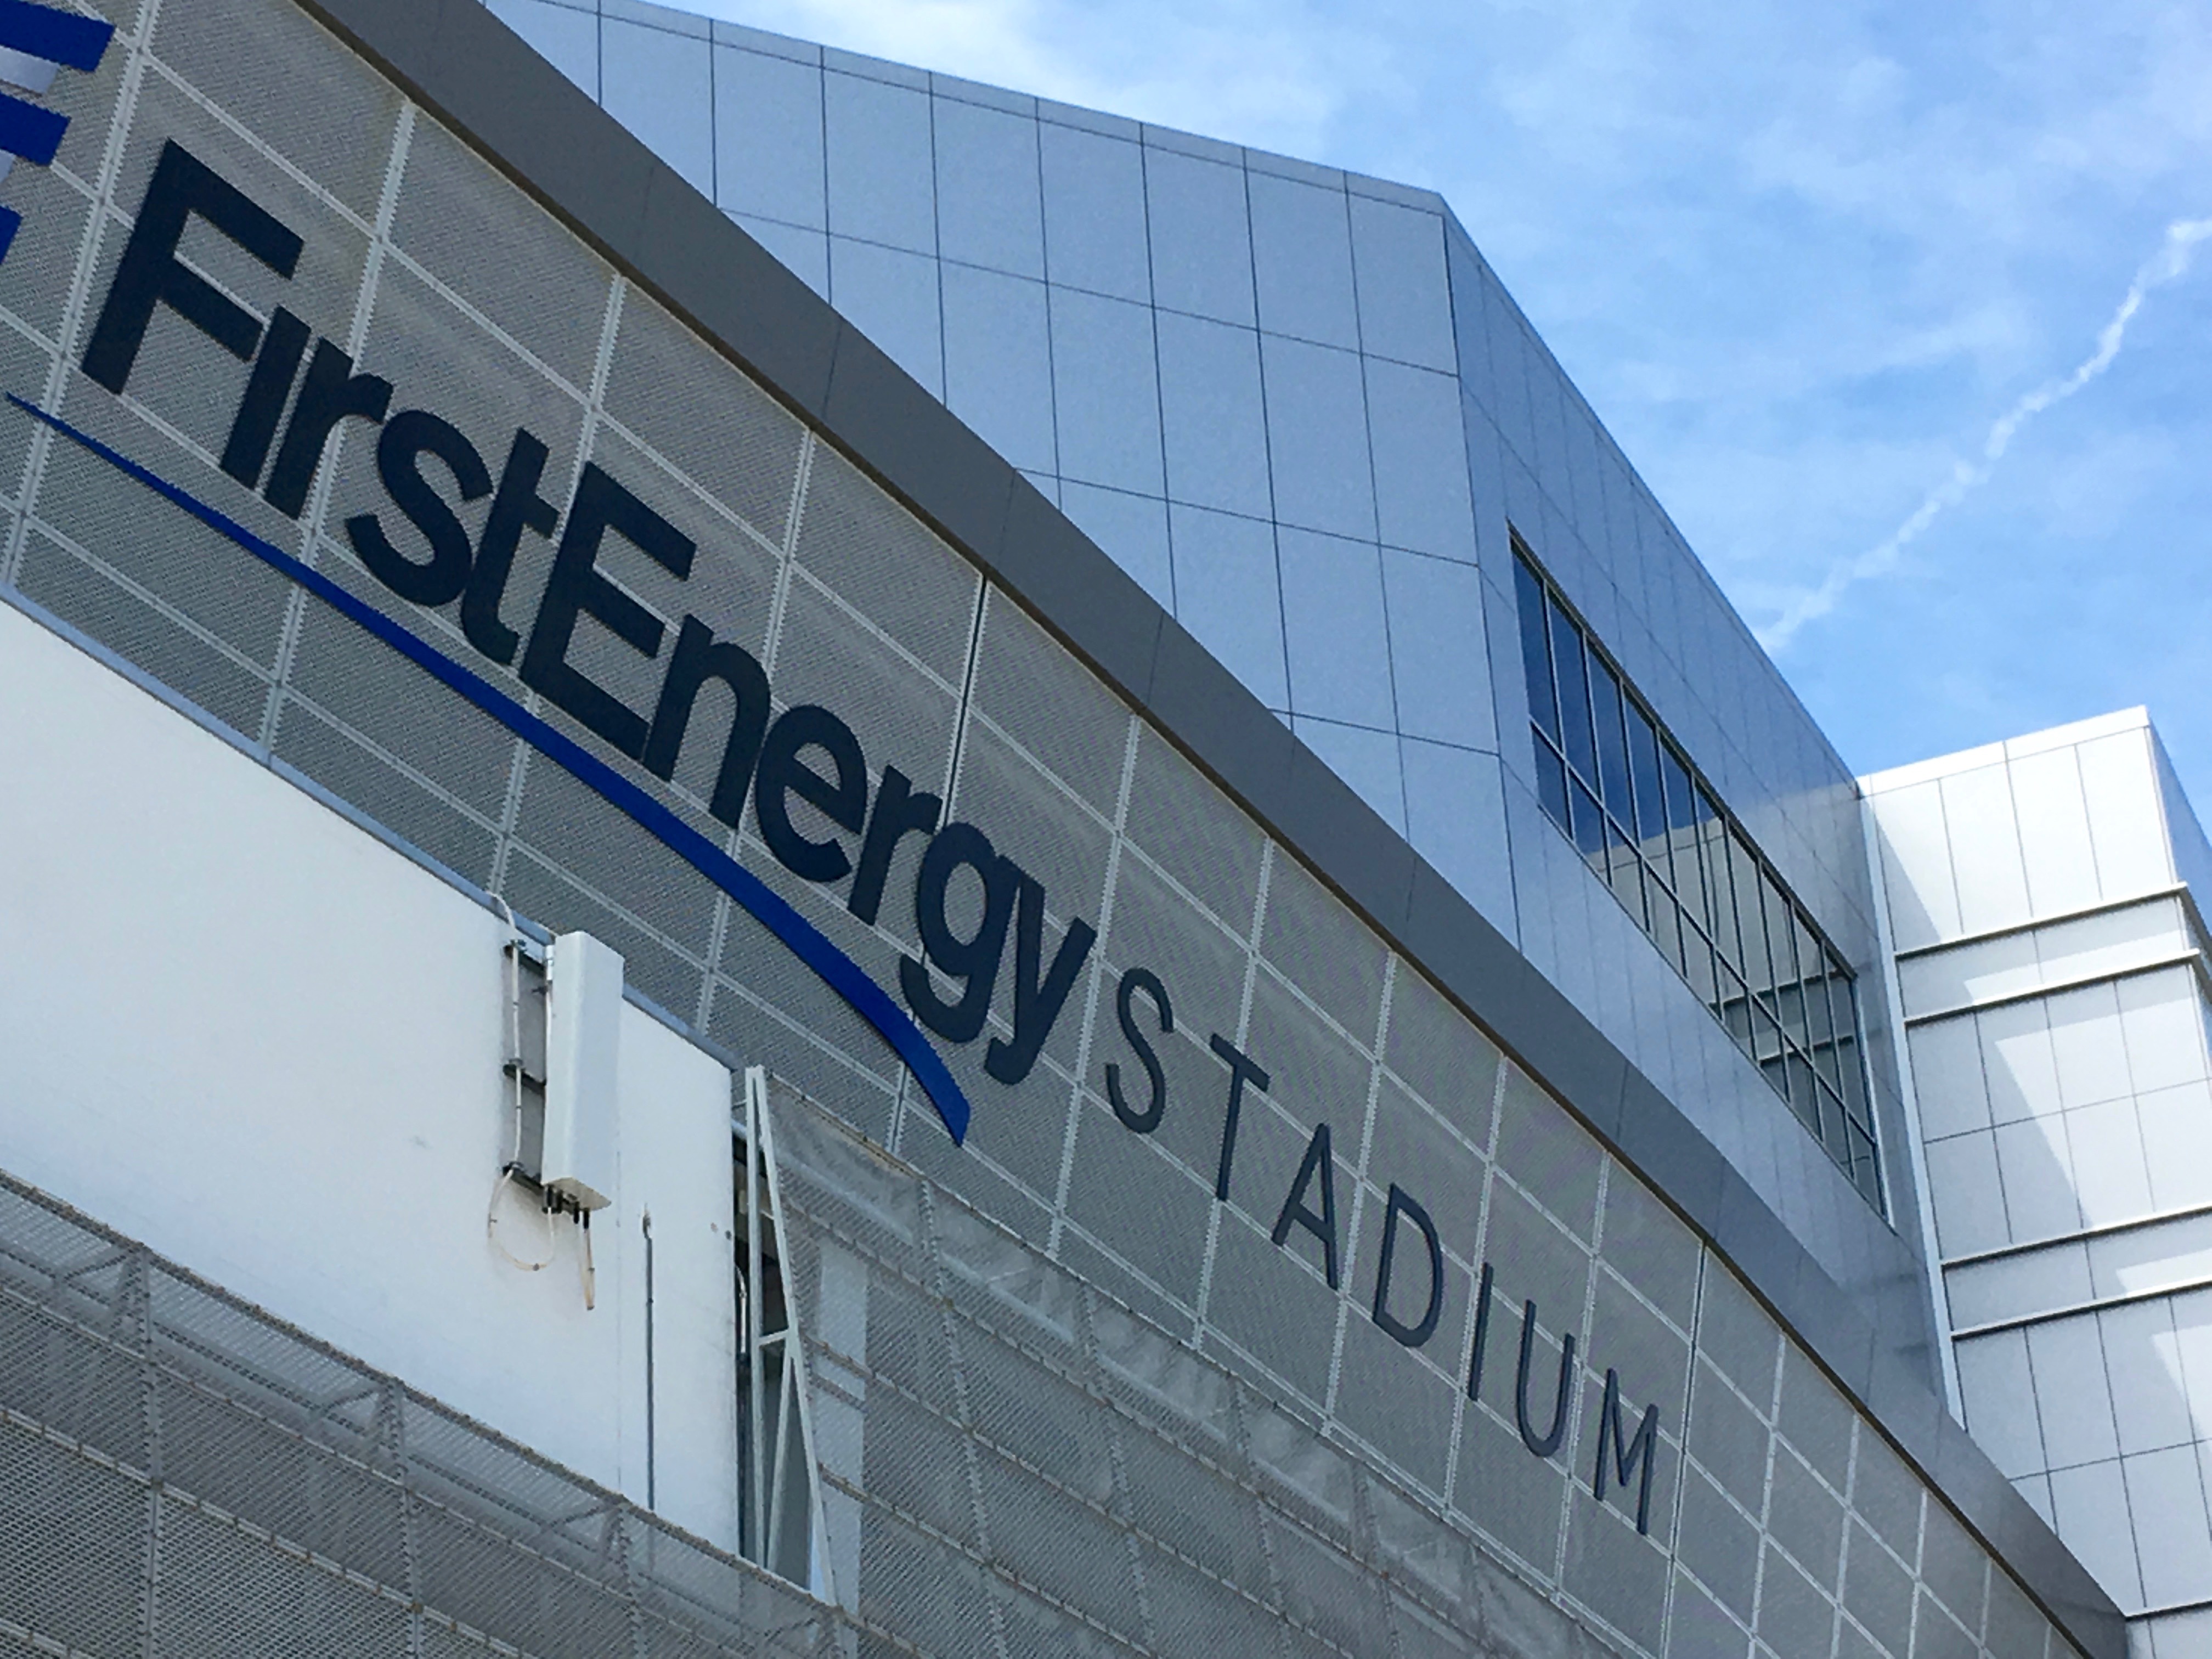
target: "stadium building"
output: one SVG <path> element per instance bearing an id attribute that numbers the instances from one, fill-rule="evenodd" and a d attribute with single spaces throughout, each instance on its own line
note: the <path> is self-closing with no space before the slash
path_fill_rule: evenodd
<path id="1" fill-rule="evenodd" d="M 2179 1659 L 2212 1650 L 2212 1555 L 2199 1470 L 2212 1353 L 2192 1333 L 2209 1124 L 2197 826 L 2140 715 L 1854 781 L 1437 198 L 1425 192 L 617 0 L 115 0 L 101 16 L 0 0 L 0 1638 L 49 1655 L 1277 1654 Z"/>

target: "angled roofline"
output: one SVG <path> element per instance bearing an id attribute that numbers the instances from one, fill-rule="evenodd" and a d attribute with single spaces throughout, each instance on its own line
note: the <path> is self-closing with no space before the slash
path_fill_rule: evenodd
<path id="1" fill-rule="evenodd" d="M 2125 1627 L 2118 1608 L 1917 1376 L 1884 1351 L 1849 1298 L 1703 1133 L 1480 914 L 1178 623 L 1007 462 L 722 212 L 476 0 L 295 0 L 626 276 L 687 323 L 940 534 L 1092 668 L 1567 1106 L 1706 1239 L 2091 1659 L 2125 1659 Z"/>

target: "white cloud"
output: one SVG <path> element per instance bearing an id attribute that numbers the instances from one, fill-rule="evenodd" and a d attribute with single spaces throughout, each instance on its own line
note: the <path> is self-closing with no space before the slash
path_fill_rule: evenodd
<path id="1" fill-rule="evenodd" d="M 1818 586 L 1793 596 L 1775 617 L 1755 630 L 1769 651 L 1780 651 L 1808 623 L 1831 613 L 1846 589 L 1894 570 L 1905 548 L 1919 538 L 1941 516 L 1988 483 L 2021 429 L 2051 408 L 2077 394 L 2111 367 L 2124 343 L 2127 331 L 2152 290 L 2187 275 L 2198 246 L 2212 235 L 2212 219 L 2176 221 L 2167 226 L 2160 250 L 2140 268 L 2115 312 L 2100 332 L 2095 348 L 2070 374 L 2048 380 L 2021 397 L 1990 425 L 1974 459 L 1955 460 L 1949 473 L 1884 540 L 1856 557 L 1837 563 Z"/>

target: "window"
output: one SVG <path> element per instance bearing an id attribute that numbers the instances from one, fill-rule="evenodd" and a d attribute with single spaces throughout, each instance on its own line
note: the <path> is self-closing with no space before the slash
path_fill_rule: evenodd
<path id="1" fill-rule="evenodd" d="M 1881 1209 L 1883 1199 L 1852 978 L 1835 951 L 1535 563 L 1516 533 L 1515 576 L 1539 796 L 1544 810 L 1872 1206 Z"/>

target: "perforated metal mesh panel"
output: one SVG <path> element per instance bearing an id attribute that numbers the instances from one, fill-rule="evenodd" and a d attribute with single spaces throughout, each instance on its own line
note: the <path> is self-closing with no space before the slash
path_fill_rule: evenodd
<path id="1" fill-rule="evenodd" d="M 1835 1653 L 2055 1655 L 2073 1651 L 1717 1265 L 1671 1260 L 1647 1194 L 1539 1139 L 1532 1170 L 1591 1231 L 1607 1227 L 1636 1277 L 1673 1296 L 1669 1273 L 1709 1276 L 1700 1389 L 1688 1453 L 1669 1428 L 1653 1509 L 1682 1559 L 1518 1443 L 1509 1395 L 1486 1382 L 1482 1405 L 1442 1415 L 1458 1460 L 1424 1483 L 1393 1443 L 1419 1399 L 1384 1364 L 1346 1358 L 1345 1382 L 1389 1401 L 1364 1437 L 1344 1411 L 1333 1422 L 1233 1353 L 1211 1359 L 981 1214 L 957 1194 L 874 1147 L 784 1085 L 773 1097 L 791 1301 L 818 1392 L 850 1427 L 823 1440 L 823 1475 L 844 1524 L 829 1528 L 833 1573 L 861 1612 L 939 1651 L 1534 1655 L 1591 1651 L 1594 1627 L 1627 1652 L 1747 1656 Z M 1692 1343 L 1601 1251 L 1580 1255 L 1586 1329 L 1624 1365 L 1686 1376 Z M 1568 1443 L 1595 1446 L 1602 1377 L 1584 1372 Z M 1559 1228 L 1560 1218 L 1524 1198 L 1534 1224 Z M 1686 1406 L 1680 1391 L 1660 1403 L 1674 1425 Z M 1677 1506 L 1682 1481 L 1711 1496 Z"/>
<path id="2" fill-rule="evenodd" d="M 307 1659 L 521 1652 L 591 1659 L 743 1653 L 790 1656 L 912 1651 L 890 1631 L 864 1632 L 853 1620 L 356 1362 L 313 1341 L 20 1184 L 0 1177 L 0 1650 L 98 1656 L 295 1656 Z"/>

